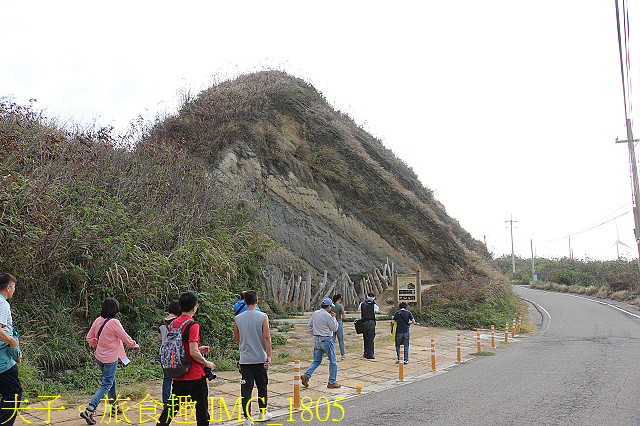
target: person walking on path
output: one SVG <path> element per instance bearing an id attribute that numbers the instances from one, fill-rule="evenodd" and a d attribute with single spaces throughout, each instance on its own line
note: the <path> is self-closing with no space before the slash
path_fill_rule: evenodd
<path id="1" fill-rule="evenodd" d="M 306 372 L 301 375 L 301 381 L 304 387 L 308 387 L 309 380 L 316 368 L 321 364 L 324 354 L 326 354 L 329 361 L 329 380 L 327 386 L 330 389 L 337 389 L 341 387 L 337 382 L 337 363 L 333 339 L 333 333 L 338 330 L 338 325 L 335 312 L 331 312 L 334 305 L 330 298 L 325 298 L 321 304 L 321 308 L 313 313 L 307 325 L 307 331 L 314 335 L 314 359 Z"/>
<path id="2" fill-rule="evenodd" d="M 379 312 L 379 307 L 375 301 L 375 293 L 369 292 L 365 301 L 361 302 L 358 309 L 361 313 L 364 331 L 363 330 L 364 350 L 363 358 L 371 359 L 375 359 L 374 352 L 375 326 L 376 327 L 375 313 Z"/>
<path id="3" fill-rule="evenodd" d="M 196 426 L 204 426 L 209 425 L 208 393 L 207 377 L 204 370 L 206 368 L 213 370 L 216 365 L 202 356 L 210 351 L 209 346 L 199 346 L 200 336 L 200 325 L 192 320 L 198 308 L 198 296 L 192 292 L 183 292 L 178 299 L 182 315 L 173 320 L 173 330 L 178 328 L 186 321 L 190 322 L 183 328 L 183 345 L 191 366 L 185 374 L 173 379 L 173 399 L 169 405 L 165 407 L 158 421 L 157 426 L 168 426 L 179 411 L 180 404 L 189 396 L 195 403 Z M 189 333 L 185 337 L 184 333 Z"/>
<path id="4" fill-rule="evenodd" d="M 234 326 L 234 337 L 239 346 L 240 357 L 239 364 L 242 377 L 241 384 L 242 406 L 245 418 L 244 426 L 252 426 L 254 422 L 250 415 L 250 408 L 249 404 L 252 397 L 254 382 L 258 390 L 258 402 L 261 413 L 259 421 L 268 421 L 273 415 L 267 411 L 267 390 L 268 380 L 267 371 L 270 365 L 272 348 L 268 316 L 264 313 L 256 310 L 257 304 L 257 293 L 253 289 L 245 292 L 246 311 L 236 316 Z"/>
<path id="5" fill-rule="evenodd" d="M 23 360 L 19 347 L 18 335 L 17 328 L 13 327 L 13 322 L 11 310 L 8 300 L 11 299 L 15 291 L 17 279 L 9 273 L 1 273 L 0 278 L 0 374 L 0 393 L 1 397 L 0 406 L 0 424 L 5 425 L 13 425 L 17 416 L 17 411 L 22 399 L 22 389 L 18 374 L 18 365 Z"/>
<path id="6" fill-rule="evenodd" d="M 129 361 L 124 350 L 123 341 L 129 347 L 139 350 L 139 346 L 125 331 L 119 320 L 114 317 L 119 311 L 119 303 L 115 298 L 107 297 L 103 302 L 102 309 L 99 317 L 95 319 L 86 337 L 87 342 L 95 349 L 94 355 L 98 366 L 102 372 L 102 380 L 101 385 L 86 408 L 80 415 L 90 426 L 96 424 L 95 411 L 101 400 L 105 400 L 105 412 L 111 407 L 112 412 L 116 413 L 116 405 L 111 405 L 116 402 L 117 395 L 116 388 L 116 371 L 119 359 L 126 365 Z"/>
<path id="7" fill-rule="evenodd" d="M 334 308 L 333 306 L 332 311 L 336 314 L 335 317 L 337 321 L 338 325 L 338 330 L 333 333 L 333 342 L 335 348 L 336 337 L 340 345 L 339 346 L 342 360 L 346 359 L 346 355 L 344 342 L 343 325 L 343 320 L 346 316 L 344 308 L 341 303 L 341 294 L 336 294 L 333 297 Z"/>
<path id="8" fill-rule="evenodd" d="M 409 326 L 416 322 L 411 312 L 407 310 L 407 303 L 402 301 L 399 305 L 400 310 L 398 310 L 394 315 L 391 324 L 397 323 L 395 343 L 397 357 L 396 364 L 400 363 L 400 345 L 404 345 L 404 364 L 408 364 L 409 354 Z"/>
<path id="9" fill-rule="evenodd" d="M 236 316 L 246 311 L 247 309 L 247 304 L 245 301 L 245 295 L 247 291 L 245 290 L 240 293 L 240 298 L 234 305 L 234 312 Z M 257 304 L 255 310 L 259 312 L 261 311 Z"/>
<path id="10" fill-rule="evenodd" d="M 174 319 L 180 316 L 181 312 L 178 300 L 173 300 L 168 307 L 168 316 L 163 319 L 163 323 L 159 328 L 159 338 L 161 342 L 165 341 L 170 330 Z M 162 397 L 162 401 L 165 407 L 169 405 L 171 393 L 172 378 L 163 373 Z"/>

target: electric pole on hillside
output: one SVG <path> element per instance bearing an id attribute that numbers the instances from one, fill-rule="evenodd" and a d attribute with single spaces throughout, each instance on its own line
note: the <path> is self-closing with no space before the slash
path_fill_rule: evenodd
<path id="1" fill-rule="evenodd" d="M 514 284 L 516 279 L 515 270 L 515 259 L 514 252 L 513 231 L 513 223 L 517 222 L 512 219 L 512 215 L 511 214 L 511 219 L 504 222 L 510 224 L 511 234 L 512 257 L 512 266 L 513 278 Z"/>
<path id="2" fill-rule="evenodd" d="M 535 256 L 533 247 L 533 243 L 532 239 L 530 240 L 531 244 L 532 268 L 532 280 L 535 282 L 537 282 L 537 276 L 535 270 L 535 262 L 534 260 Z"/>
<path id="3" fill-rule="evenodd" d="M 639 141 L 633 139 L 633 135 L 631 121 L 629 114 L 631 110 L 631 100 L 627 101 L 626 87 L 630 87 L 629 75 L 625 73 L 625 65 L 623 57 L 623 49 L 618 0 L 616 0 L 617 31 L 619 48 L 619 53 L 622 81 L 623 97 L 625 112 L 627 139 L 626 141 L 615 141 L 618 143 L 627 143 L 630 157 L 631 169 L 633 182 L 632 191 L 632 198 L 635 226 L 634 233 L 638 250 L 638 266 L 640 271 L 640 219 L 637 200 L 638 195 L 640 191 L 639 187 L 634 143 Z M 629 44 L 627 28 L 628 29 L 627 15 L 623 15 L 625 32 L 624 33 L 625 48 L 628 61 L 628 50 Z M 630 69 L 630 64 L 626 63 L 626 70 Z"/>

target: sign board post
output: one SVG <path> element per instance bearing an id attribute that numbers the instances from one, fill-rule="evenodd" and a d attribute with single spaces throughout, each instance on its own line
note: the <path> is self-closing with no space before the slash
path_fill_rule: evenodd
<path id="1" fill-rule="evenodd" d="M 396 309 L 400 302 L 412 303 L 416 303 L 419 310 L 421 309 L 420 292 L 420 270 L 415 274 L 400 274 L 396 273 L 394 277 L 396 293 Z"/>

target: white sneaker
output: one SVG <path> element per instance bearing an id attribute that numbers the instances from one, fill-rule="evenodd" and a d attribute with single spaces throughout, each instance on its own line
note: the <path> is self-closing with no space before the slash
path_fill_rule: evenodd
<path id="1" fill-rule="evenodd" d="M 252 426 L 254 425 L 254 421 L 253 421 L 249 418 L 245 418 L 243 425 L 244 426 Z"/>
<path id="2" fill-rule="evenodd" d="M 263 417 L 258 420 L 259 421 L 261 422 L 270 420 L 273 416 L 271 413 L 265 410 Z"/>

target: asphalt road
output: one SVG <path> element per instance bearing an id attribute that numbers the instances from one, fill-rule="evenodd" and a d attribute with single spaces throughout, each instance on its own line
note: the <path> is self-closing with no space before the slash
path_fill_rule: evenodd
<path id="1" fill-rule="evenodd" d="M 345 413 L 339 423 L 351 426 L 386 425 L 565 425 L 640 425 L 640 311 L 612 302 L 598 301 L 580 296 L 535 290 L 518 286 L 514 291 L 536 306 L 542 321 L 539 333 L 534 337 L 525 338 L 510 348 L 495 349 L 496 356 L 477 357 L 468 363 L 457 366 L 442 374 L 341 402 Z M 313 421 L 287 421 L 283 416 L 269 423 L 315 425 L 328 423 L 318 421 L 313 406 L 314 416 Z M 340 413 L 334 407 L 328 421 L 332 424 L 339 424 L 331 419 L 339 417 Z"/>

